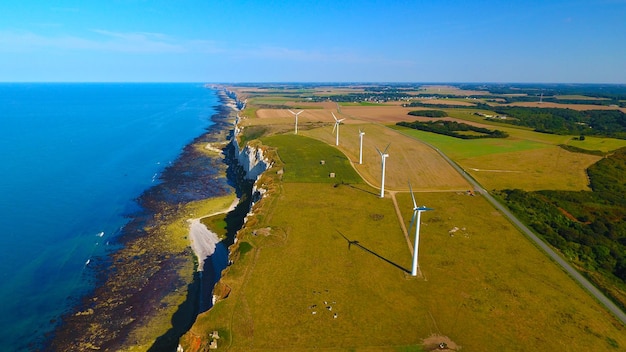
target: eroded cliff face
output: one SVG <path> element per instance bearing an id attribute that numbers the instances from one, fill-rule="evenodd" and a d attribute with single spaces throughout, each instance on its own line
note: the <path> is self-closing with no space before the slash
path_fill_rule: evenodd
<path id="1" fill-rule="evenodd" d="M 245 178 L 249 180 L 257 180 L 260 175 L 271 166 L 271 162 L 265 158 L 264 151 L 260 144 L 256 143 L 252 145 L 249 143 L 245 144 L 243 148 L 240 148 L 237 138 L 233 138 L 232 142 L 234 149 L 235 155 L 238 165 L 242 168 L 245 173 Z M 235 135 L 239 134 L 239 129 L 235 128 Z"/>
<path id="2" fill-rule="evenodd" d="M 234 134 L 231 140 L 231 160 L 238 169 L 237 173 L 239 182 L 246 181 L 252 182 L 252 188 L 250 192 L 250 202 L 248 212 L 244 219 L 244 228 L 249 215 L 252 215 L 255 204 L 261 200 L 267 191 L 261 181 L 263 173 L 274 165 L 273 161 L 268 158 L 267 148 L 258 141 L 251 141 L 240 147 L 237 136 L 241 131 L 237 125 L 238 119 L 235 123 Z M 181 337 L 177 351 L 182 352 L 191 352 L 208 351 L 212 345 L 217 343 L 212 331 L 208 331 L 200 336 L 189 331 Z M 213 289 L 213 304 L 219 301 L 226 298 L 230 292 L 230 287 L 218 281 Z M 234 239 L 233 244 L 237 243 L 238 232 Z M 228 252 L 237 247 L 231 245 Z M 223 275 L 227 275 L 227 268 Z"/>
<path id="3" fill-rule="evenodd" d="M 234 133 L 234 138 L 232 138 L 231 143 L 234 150 L 234 157 L 243 174 L 242 177 L 246 180 L 254 181 L 252 188 L 251 197 L 252 202 L 251 207 L 262 198 L 266 191 L 263 187 L 259 185 L 257 181 L 264 172 L 273 166 L 273 162 L 267 157 L 266 148 L 258 141 L 252 141 L 246 144 L 241 148 L 238 141 L 237 136 L 241 131 L 238 126 L 235 126 Z"/>

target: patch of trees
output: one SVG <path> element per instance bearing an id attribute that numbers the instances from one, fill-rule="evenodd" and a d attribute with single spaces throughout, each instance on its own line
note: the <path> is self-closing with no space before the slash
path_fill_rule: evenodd
<path id="1" fill-rule="evenodd" d="M 433 104 L 420 102 L 418 101 L 413 101 L 408 104 L 403 105 L 406 107 L 418 107 L 439 108 L 472 108 L 475 106 L 464 106 L 452 104 L 448 104 L 434 103 Z M 490 109 L 492 108 L 488 105 L 484 104 L 485 105 Z"/>
<path id="2" fill-rule="evenodd" d="M 430 117 L 437 118 L 444 117 L 448 116 L 446 112 L 441 110 L 415 110 L 417 111 L 412 111 L 408 112 L 408 115 L 417 116 Z"/>
<path id="3" fill-rule="evenodd" d="M 400 126 L 407 127 L 424 131 L 436 133 L 462 139 L 496 138 L 504 138 L 508 137 L 508 133 L 498 130 L 492 130 L 454 121 L 431 121 L 425 122 L 415 121 L 413 122 L 398 122 L 397 125 Z"/>
<path id="4" fill-rule="evenodd" d="M 491 109 L 497 113 L 513 117 L 505 120 L 496 119 L 496 121 L 533 128 L 538 132 L 558 134 L 592 135 L 626 139 L 626 114 L 618 110 L 596 110 L 578 111 L 570 109 L 553 108 L 518 107 L 504 106 L 491 107 Z"/>
<path id="5" fill-rule="evenodd" d="M 532 228 L 549 243 L 560 250 L 570 261 L 590 271 L 598 272 L 613 281 L 617 278 L 626 284 L 626 220 L 626 200 L 623 196 L 626 192 L 626 182 L 623 176 L 626 169 L 626 148 L 622 148 L 613 154 L 599 161 L 587 170 L 592 191 L 543 191 L 527 192 L 520 190 L 502 190 L 495 193 L 516 215 Z M 622 302 L 623 307 L 626 302 Z"/>

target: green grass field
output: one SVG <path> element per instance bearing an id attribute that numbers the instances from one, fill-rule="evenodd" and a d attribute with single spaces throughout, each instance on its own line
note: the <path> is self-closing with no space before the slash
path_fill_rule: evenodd
<path id="1" fill-rule="evenodd" d="M 397 193 L 402 219 L 397 217 L 391 197 L 379 199 L 377 190 L 362 183 L 336 185 L 326 181 L 322 172 L 315 178 L 307 170 L 319 166 L 319 158 L 337 154 L 333 147 L 305 137 L 286 135 L 267 138 L 263 141 L 277 147 L 285 172 L 278 191 L 260 202 L 264 210 L 250 220 L 239 236 L 239 256 L 221 281 L 231 289 L 229 296 L 207 313 L 201 314 L 183 342 L 186 351 L 213 330 L 220 332 L 219 350 L 240 351 L 308 351 L 321 349 L 331 351 L 422 351 L 423 340 L 433 335 L 446 336 L 466 351 L 502 350 L 513 351 L 551 350 L 617 350 L 626 346 L 626 330 L 482 198 L 469 196 L 464 192 L 416 193 L 418 202 L 436 209 L 422 215 L 422 237 L 420 243 L 420 266 L 424 277 L 414 279 L 407 274 L 411 265 L 411 248 L 400 227 L 400 220 L 408 226 L 411 213 L 411 200 L 408 193 Z M 267 173 L 277 177 L 274 168 Z M 360 246 L 348 243 L 357 240 Z"/>
<path id="2" fill-rule="evenodd" d="M 490 138 L 467 140 L 453 137 L 397 126 L 392 127 L 403 133 L 433 145 L 440 149 L 447 155 L 454 160 L 458 160 L 487 155 L 499 154 L 537 149 L 545 148 L 546 144 L 522 139 L 513 140 L 509 139 Z"/>
<path id="3" fill-rule="evenodd" d="M 346 183 L 361 183 L 362 180 L 352 167 L 347 157 L 334 148 L 327 144 L 314 139 L 302 136 L 292 135 L 279 135 L 263 138 L 262 142 L 267 145 L 278 148 L 278 155 L 285 164 L 284 177 L 285 182 L 297 182 Z M 331 172 L 335 174 L 334 178 L 330 177 Z"/>
<path id="4" fill-rule="evenodd" d="M 487 189 L 496 189 L 517 188 L 527 190 L 541 190 L 545 189 L 560 190 L 588 190 L 588 181 L 585 169 L 600 159 L 600 156 L 568 152 L 558 146 L 559 142 L 567 142 L 571 137 L 547 135 L 529 131 L 510 129 L 511 137 L 504 139 L 490 139 L 464 140 L 452 137 L 395 126 L 391 127 L 409 136 L 426 142 L 440 149 L 463 168 Z M 614 142 L 610 142 L 606 145 L 619 145 Z M 533 134 L 532 138 L 527 139 L 528 134 Z"/>
<path id="5" fill-rule="evenodd" d="M 621 148 L 626 147 L 626 140 L 607 138 L 589 137 L 588 135 L 583 141 L 572 139 L 567 142 L 567 144 L 580 148 L 591 150 L 599 150 L 603 152 L 609 152 Z"/>

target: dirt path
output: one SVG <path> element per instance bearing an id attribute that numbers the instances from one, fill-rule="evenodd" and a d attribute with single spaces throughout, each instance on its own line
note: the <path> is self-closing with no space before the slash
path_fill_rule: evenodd
<path id="1" fill-rule="evenodd" d="M 403 218 L 396 199 L 396 191 L 389 191 L 392 200 L 394 205 L 394 207 L 404 235 L 411 255 L 413 255 L 414 250 L 413 245 L 409 237 L 407 229 L 404 223 Z"/>

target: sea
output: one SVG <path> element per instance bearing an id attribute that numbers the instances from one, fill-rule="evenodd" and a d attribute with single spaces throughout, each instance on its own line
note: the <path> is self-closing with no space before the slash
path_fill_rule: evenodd
<path id="1" fill-rule="evenodd" d="M 0 83 L 0 339 L 3 351 L 35 350 L 60 321 L 60 317 L 72 309 L 95 285 L 94 261 L 116 250 L 115 238 L 139 207 L 136 200 L 145 190 L 158 183 L 160 173 L 180 155 L 184 147 L 208 128 L 219 101 L 216 91 L 199 84 L 79 83 Z"/>

